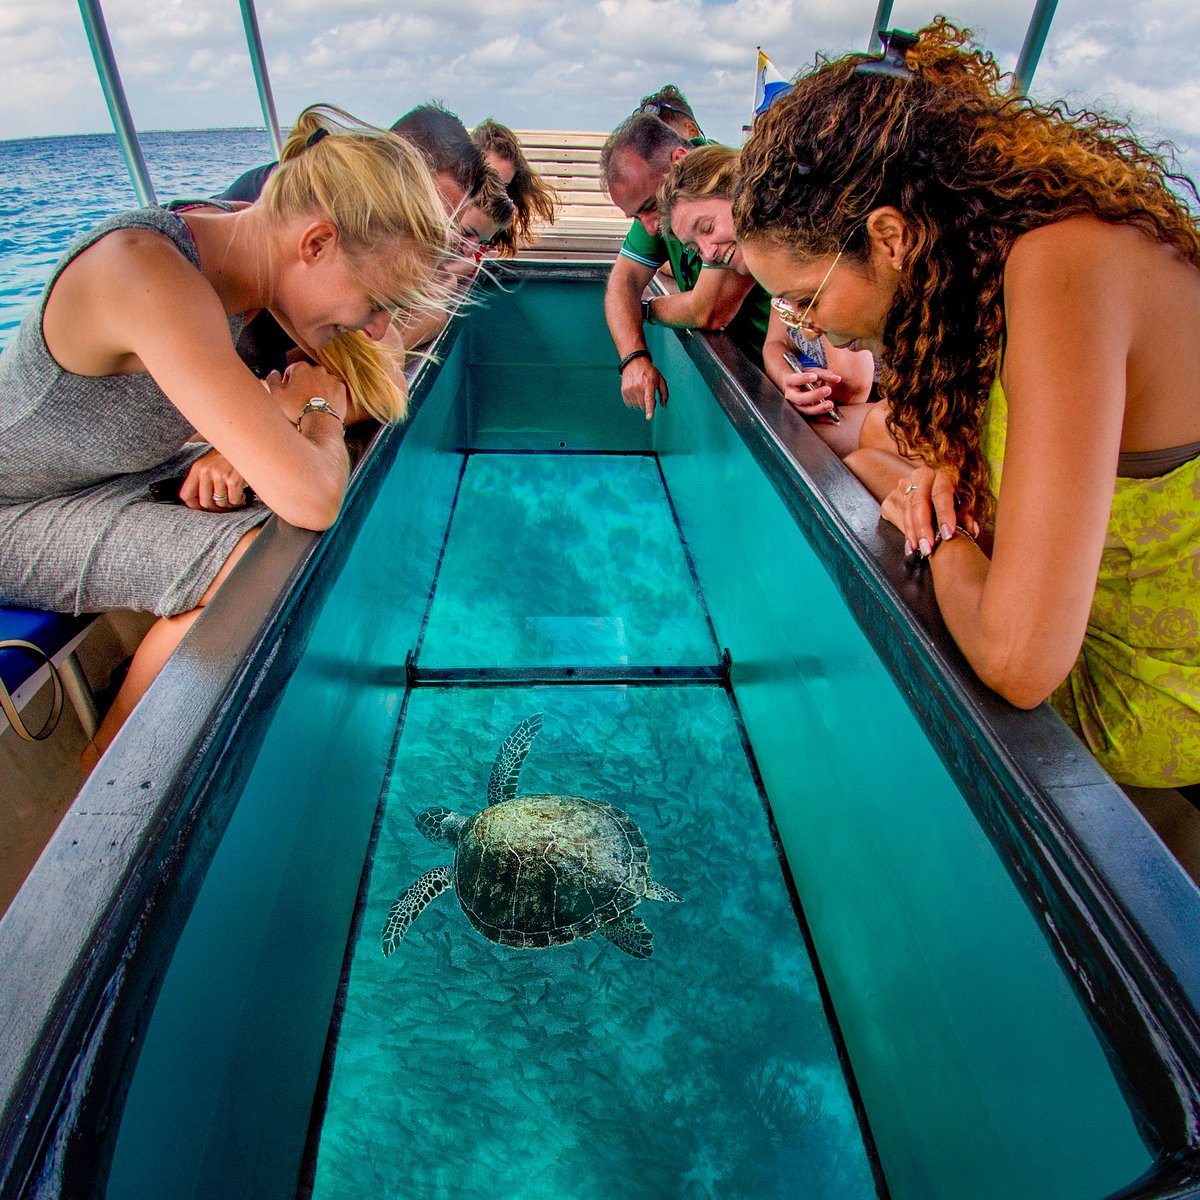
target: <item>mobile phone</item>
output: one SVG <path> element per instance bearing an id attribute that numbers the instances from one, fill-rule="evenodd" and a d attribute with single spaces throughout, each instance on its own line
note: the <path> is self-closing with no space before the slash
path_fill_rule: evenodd
<path id="1" fill-rule="evenodd" d="M 162 503 L 183 504 L 180 494 L 181 489 L 188 475 L 184 474 L 155 481 L 149 484 L 148 491 L 151 500 Z M 245 504 L 253 503 L 256 498 L 252 488 L 244 487 Z"/>
<path id="2" fill-rule="evenodd" d="M 783 357 L 786 364 L 798 373 L 820 366 L 817 362 L 803 355 L 798 355 L 791 351 L 784 351 Z M 835 404 L 829 412 L 819 415 L 828 417 L 835 423 L 840 423 L 840 415 Z M 811 383 L 798 384 L 800 390 L 807 391 L 815 390 L 816 385 Z"/>

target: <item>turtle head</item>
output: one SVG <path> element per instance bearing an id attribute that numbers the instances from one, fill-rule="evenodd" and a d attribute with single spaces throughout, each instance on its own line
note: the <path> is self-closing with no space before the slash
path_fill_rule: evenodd
<path id="1" fill-rule="evenodd" d="M 438 806 L 423 811 L 416 816 L 415 823 L 422 835 L 432 842 L 456 845 L 458 833 L 464 823 L 464 818 L 449 808 Z"/>

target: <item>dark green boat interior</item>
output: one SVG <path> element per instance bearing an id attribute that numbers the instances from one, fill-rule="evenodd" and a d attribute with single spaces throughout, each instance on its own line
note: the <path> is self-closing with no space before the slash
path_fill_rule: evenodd
<path id="1" fill-rule="evenodd" d="M 1143 1196 L 1187 1194 L 1194 967 L 1184 932 L 1197 911 L 1195 890 L 1048 711 L 1020 715 L 986 696 L 938 631 L 926 584 L 906 577 L 868 499 L 723 339 L 651 331 L 672 401 L 652 422 L 621 407 L 601 307 L 602 272 L 524 270 L 454 326 L 417 382 L 414 419 L 373 446 L 356 476 L 341 525 L 324 540 L 273 527 L 247 564 L 246 591 L 276 596 L 254 617 L 220 596 L 149 702 L 204 705 L 203 728 L 165 752 L 165 771 L 148 779 L 135 727 L 114 746 L 112 770 L 88 785 L 49 853 L 59 872 L 103 859 L 97 815 L 105 801 L 139 832 L 134 865 L 85 901 L 106 933 L 107 975 L 74 969 L 71 1010 L 51 1021 L 58 1040 L 83 1027 L 94 1051 L 38 1093 L 27 1069 L 9 1093 L 34 1097 L 51 1140 L 6 1141 L 8 1170 L 83 1178 L 85 1153 L 110 1156 L 109 1197 L 383 1194 L 457 1197 L 627 1194 L 633 1196 L 890 1196 L 900 1200 L 1100 1200 L 1147 1179 Z M 452 852 L 422 840 L 411 818 L 429 804 L 482 808 L 491 760 L 511 727 L 537 711 L 546 714 L 521 789 L 597 796 L 630 811 L 647 837 L 653 870 L 684 902 L 638 906 L 654 934 L 654 958 L 639 963 L 599 937 L 534 952 L 493 946 L 472 929 L 450 893 L 436 901 L 390 960 L 379 952 L 379 924 L 396 892 Z M 224 677 L 205 678 L 214 639 L 240 648 Z M 95 1112 L 71 1100 L 78 1073 L 97 1082 Z M 280 594 L 273 559 L 288 551 L 287 588 Z M 27 1040 L 44 1046 L 48 1023 L 28 1020 Z"/>

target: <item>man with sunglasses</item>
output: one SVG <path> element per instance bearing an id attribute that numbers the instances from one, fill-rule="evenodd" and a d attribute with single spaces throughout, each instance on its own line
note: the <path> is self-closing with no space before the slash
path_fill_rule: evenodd
<path id="1" fill-rule="evenodd" d="M 667 84 L 656 92 L 642 98 L 638 108 L 639 112 L 657 117 L 681 136 L 689 141 L 704 140 L 704 136 L 690 105 L 680 90 L 674 84 Z"/>
<path id="2" fill-rule="evenodd" d="M 727 330 L 736 343 L 760 365 L 768 315 L 765 295 L 759 291 L 762 303 L 742 304 L 755 286 L 754 278 L 715 266 L 705 266 L 700 257 L 668 232 L 659 230 L 657 190 L 673 166 L 699 142 L 689 142 L 658 117 L 641 110 L 625 120 L 607 140 L 600 157 L 602 183 L 614 203 L 634 221 L 610 273 L 605 296 L 605 315 L 618 355 L 622 398 L 627 407 L 642 409 L 649 420 L 657 403 L 667 404 L 669 390 L 665 379 L 653 364 L 644 336 L 645 322 L 681 328 Z M 680 293 L 643 299 L 643 293 L 658 269 L 668 261 Z"/>

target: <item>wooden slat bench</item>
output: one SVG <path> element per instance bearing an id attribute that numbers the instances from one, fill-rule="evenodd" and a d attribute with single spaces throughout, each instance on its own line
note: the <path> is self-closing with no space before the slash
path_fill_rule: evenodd
<path id="1" fill-rule="evenodd" d="M 611 201 L 601 187 L 599 163 L 600 151 L 609 134 L 603 132 L 571 131 L 519 130 L 517 136 L 530 163 L 556 190 L 560 203 L 558 219 L 553 225 L 539 227 L 537 243 L 519 252 L 526 259 L 609 261 L 614 260 L 631 222 Z"/>

